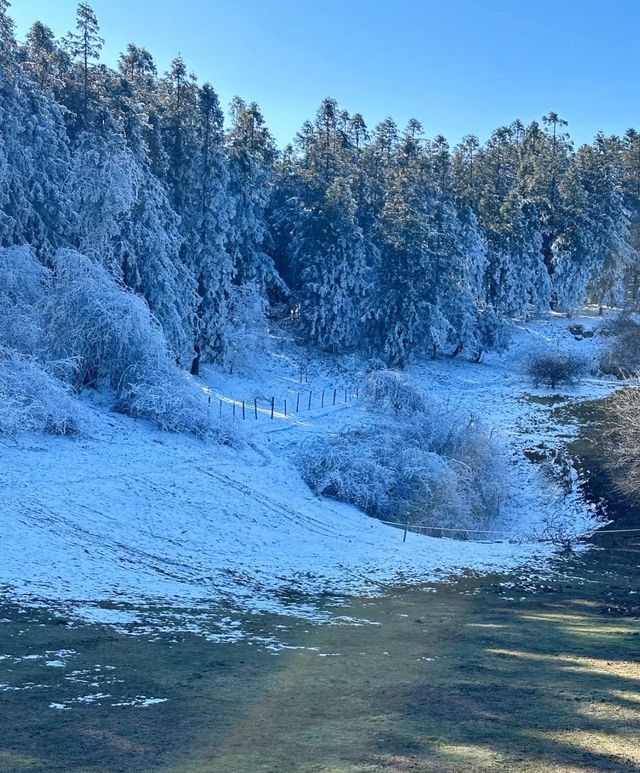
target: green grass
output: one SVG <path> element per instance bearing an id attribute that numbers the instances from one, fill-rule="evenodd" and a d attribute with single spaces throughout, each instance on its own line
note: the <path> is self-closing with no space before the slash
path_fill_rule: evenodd
<path id="1" fill-rule="evenodd" d="M 290 645 L 319 648 L 272 652 L 251 644 L 220 645 L 190 635 L 177 641 L 118 635 L 96 626 L 65 627 L 37 612 L 2 611 L 11 621 L 0 625 L 0 652 L 23 655 L 66 648 L 76 650 L 64 670 L 44 667 L 38 660 L 20 661 L 9 674 L 3 666 L 1 681 L 18 685 L 48 683 L 48 687 L 2 693 L 1 771 L 42 771 L 71 773 L 162 770 L 172 773 L 288 771 L 476 770 L 533 771 L 623 771 L 640 765 L 640 674 L 637 618 L 612 603 L 625 598 L 636 579 L 624 573 L 610 577 L 590 557 L 568 557 L 558 568 L 578 579 L 555 579 L 504 587 L 502 578 L 466 579 L 434 593 L 406 588 L 376 599 L 358 599 L 340 612 L 369 620 L 378 625 L 311 625 L 297 621 L 281 637 Z M 62 678 L 71 670 L 95 670 L 96 665 L 116 666 L 109 673 L 124 682 L 81 687 Z M 99 705 L 75 704 L 68 712 L 48 708 L 48 704 L 95 691 L 113 695 Z M 110 706 L 135 694 L 169 698 L 168 702 L 144 708 Z M 284 619 L 261 619 L 265 632 Z"/>

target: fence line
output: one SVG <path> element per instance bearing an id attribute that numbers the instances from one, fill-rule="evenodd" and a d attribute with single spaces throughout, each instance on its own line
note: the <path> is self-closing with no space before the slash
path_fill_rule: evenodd
<path id="1" fill-rule="evenodd" d="M 564 540 L 560 537 L 547 536 L 543 533 L 539 535 L 511 534 L 505 531 L 459 527 L 446 527 L 425 524 L 421 525 L 407 522 L 396 522 L 379 519 L 375 519 L 386 525 L 392 525 L 404 531 L 403 541 L 406 541 L 406 534 L 410 532 L 419 534 L 426 530 L 450 533 L 460 535 L 465 535 L 465 539 L 470 542 L 497 543 L 507 542 L 514 543 L 540 543 L 549 542 L 555 544 L 562 544 L 578 542 L 584 539 L 589 539 L 604 534 L 617 534 L 640 533 L 640 528 L 617 529 L 613 528 L 601 528 L 579 535 L 568 535 L 570 539 Z M 470 534 L 501 535 L 501 538 L 471 539 Z M 460 539 L 454 536 L 449 537 L 443 533 L 436 536 L 441 538 Z"/>
<path id="2" fill-rule="evenodd" d="M 209 413 L 211 409 L 212 398 L 216 397 L 218 401 L 218 415 L 221 419 L 223 412 L 223 405 L 230 405 L 232 418 L 236 419 L 236 409 L 242 409 L 242 419 L 246 420 L 248 416 L 247 405 L 253 403 L 253 417 L 256 421 L 261 414 L 272 419 L 280 419 L 310 411 L 319 403 L 320 410 L 326 408 L 330 400 L 331 407 L 351 404 L 355 400 L 359 400 L 359 388 L 331 386 L 316 390 L 310 389 L 296 390 L 295 412 L 290 413 L 289 408 L 288 397 L 278 398 L 274 395 L 260 400 L 255 396 L 250 400 L 242 400 L 222 394 L 206 386 L 204 390 L 208 397 Z M 259 406 L 259 402 L 263 403 L 264 407 Z"/>

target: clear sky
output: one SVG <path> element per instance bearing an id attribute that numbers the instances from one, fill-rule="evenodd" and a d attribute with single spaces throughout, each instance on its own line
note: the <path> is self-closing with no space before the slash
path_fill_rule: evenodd
<path id="1" fill-rule="evenodd" d="M 410 116 L 422 121 L 427 137 L 441 132 L 454 144 L 466 133 L 475 133 L 484 141 L 493 128 L 519 117 L 526 122 L 553 109 L 569 121 L 569 130 L 577 143 L 591 140 L 596 131 L 622 134 L 630 126 L 640 129 L 640 0 L 304 0 L 90 0 L 106 40 L 101 60 L 112 66 L 129 41 L 149 48 L 161 73 L 178 52 L 202 82 L 211 81 L 226 106 L 235 94 L 259 103 L 271 130 L 281 145 L 291 140 L 304 120 L 312 118 L 322 98 L 332 96 L 349 112 L 361 112 L 370 128 L 389 114 L 402 126 Z M 40 19 L 61 36 L 73 27 L 77 3 L 73 0 L 13 0 L 11 10 L 20 40 L 34 19 Z"/>

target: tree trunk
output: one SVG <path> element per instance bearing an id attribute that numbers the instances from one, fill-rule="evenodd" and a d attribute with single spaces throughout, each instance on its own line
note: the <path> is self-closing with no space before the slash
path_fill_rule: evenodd
<path id="1" fill-rule="evenodd" d="M 201 355 L 200 352 L 200 348 L 197 344 L 196 346 L 194 346 L 195 355 L 193 359 L 190 371 L 191 375 L 196 376 L 200 376 L 200 359 Z"/>

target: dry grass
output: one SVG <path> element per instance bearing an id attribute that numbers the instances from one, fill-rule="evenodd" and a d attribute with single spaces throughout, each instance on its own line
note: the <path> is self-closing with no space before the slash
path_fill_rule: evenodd
<path id="1" fill-rule="evenodd" d="M 617 393 L 608 401 L 604 417 L 605 427 L 605 440 L 607 467 L 611 473 L 613 482 L 619 491 L 631 498 L 636 503 L 640 503 L 640 386 L 635 385 Z"/>

